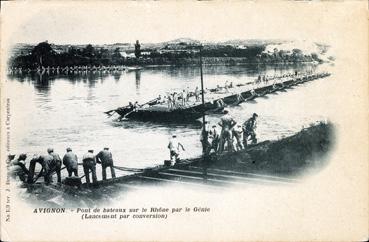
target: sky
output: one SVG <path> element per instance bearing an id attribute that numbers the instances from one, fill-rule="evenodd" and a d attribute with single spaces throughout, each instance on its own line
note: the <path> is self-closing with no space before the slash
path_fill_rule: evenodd
<path id="1" fill-rule="evenodd" d="M 229 2 L 179 2 L 175 1 L 151 2 L 130 2 L 112 1 L 108 2 L 88 1 L 72 1 L 52 2 L 40 1 L 28 2 L 12 2 L 3 4 L 2 17 L 2 38 L 12 43 L 36 43 L 47 40 L 52 43 L 59 44 L 104 44 L 133 42 L 137 39 L 145 43 L 155 43 L 180 38 L 191 38 L 203 41 L 222 41 L 236 39 L 295 39 L 328 42 L 335 38 L 334 31 L 327 35 L 327 29 L 334 30 L 335 26 L 329 15 L 335 11 L 334 4 L 328 8 L 326 5 L 312 4 L 305 2 L 295 3 L 266 1 L 252 2 L 239 1 Z M 325 11 L 324 14 L 311 14 L 318 11 Z"/>

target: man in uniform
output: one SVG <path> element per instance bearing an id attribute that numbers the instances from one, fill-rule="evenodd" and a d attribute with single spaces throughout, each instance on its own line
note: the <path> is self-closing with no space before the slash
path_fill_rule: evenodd
<path id="1" fill-rule="evenodd" d="M 15 155 L 9 155 L 8 158 L 8 163 L 9 161 L 11 166 L 10 170 L 10 174 L 14 179 L 18 176 L 21 181 L 25 182 L 27 177 L 29 174 L 29 172 L 25 165 L 25 161 L 27 157 L 27 155 L 25 154 L 20 154 L 18 158 L 16 160 L 12 160 L 15 158 Z"/>
<path id="2" fill-rule="evenodd" d="M 210 153 L 211 149 L 211 144 L 209 140 L 210 136 L 210 133 L 207 127 L 208 122 L 206 120 L 205 124 L 205 128 L 202 129 L 200 137 L 200 142 L 201 140 L 203 150 L 203 154 L 207 156 Z"/>
<path id="3" fill-rule="evenodd" d="M 95 151 L 91 150 L 87 150 L 89 151 L 83 156 L 83 165 L 84 173 L 86 178 L 86 182 L 89 186 L 90 182 L 90 178 L 89 174 L 91 171 L 92 175 L 93 184 L 97 184 L 96 169 L 96 159 L 93 153 Z"/>
<path id="4" fill-rule="evenodd" d="M 174 134 L 169 142 L 168 147 L 168 148 L 170 151 L 170 159 L 172 162 L 174 157 L 174 162 L 177 162 L 179 159 L 179 147 L 181 147 L 184 152 L 185 150 L 182 144 L 177 140 L 177 136 Z"/>
<path id="5" fill-rule="evenodd" d="M 53 158 L 51 161 L 47 160 L 49 169 L 47 176 L 51 179 L 49 180 L 52 181 L 52 175 L 54 171 L 57 173 L 57 179 L 58 183 L 61 183 L 61 166 L 62 162 L 60 157 L 59 155 L 55 153 L 53 148 L 48 148 L 47 151 L 49 155 L 53 157 Z"/>
<path id="6" fill-rule="evenodd" d="M 218 123 L 222 128 L 220 136 L 220 140 L 218 152 L 220 153 L 224 151 L 225 142 L 226 144 L 227 142 L 228 150 L 229 151 L 233 151 L 234 149 L 233 150 L 232 130 L 233 128 L 236 124 L 236 122 L 230 114 L 228 109 L 224 109 L 224 111 L 225 115 L 222 116 L 220 122 Z"/>
<path id="7" fill-rule="evenodd" d="M 78 160 L 77 156 L 73 153 L 71 148 L 67 148 L 66 151 L 68 152 L 64 155 L 63 159 L 63 163 L 65 166 L 68 172 L 68 176 L 71 177 L 73 172 L 74 174 L 74 176 L 78 176 Z"/>
<path id="8" fill-rule="evenodd" d="M 236 139 L 236 149 L 238 150 L 242 150 L 244 148 L 242 142 L 242 137 L 243 131 L 241 125 L 236 125 L 238 126 L 233 129 L 233 135 Z"/>
<path id="9" fill-rule="evenodd" d="M 218 151 L 219 138 L 220 139 L 218 131 L 215 124 L 214 126 L 213 124 L 212 129 L 210 132 L 210 136 L 212 140 L 210 152 L 211 152 L 211 149 L 213 149 L 215 153 L 216 152 Z"/>
<path id="10" fill-rule="evenodd" d="M 250 137 L 252 144 L 256 144 L 257 142 L 255 131 L 256 127 L 256 118 L 259 116 L 255 113 L 254 113 L 251 118 L 250 118 L 246 121 L 244 123 L 242 127 L 243 131 L 243 144 L 245 148 L 247 145 L 248 138 Z"/>
<path id="11" fill-rule="evenodd" d="M 102 168 L 102 176 L 103 180 L 106 180 L 106 168 L 109 167 L 110 167 L 112 179 L 116 177 L 113 163 L 112 154 L 109 150 L 109 149 L 110 148 L 106 147 L 96 155 L 96 162 L 101 164 Z"/>
<path id="12" fill-rule="evenodd" d="M 200 92 L 198 86 L 197 88 L 196 86 L 195 91 L 194 93 L 196 102 L 200 101 Z"/>
<path id="13" fill-rule="evenodd" d="M 40 164 L 42 168 L 39 174 L 36 179 L 37 180 L 40 176 L 44 176 L 45 183 L 48 185 L 52 182 L 52 176 L 54 171 L 56 171 L 58 178 L 58 183 L 61 183 L 61 162 L 59 163 L 56 159 L 55 161 L 53 156 L 49 154 L 45 155 L 34 155 L 30 162 L 29 169 L 29 173 L 27 181 L 30 184 L 35 182 L 33 179 L 34 176 L 36 163 Z"/>

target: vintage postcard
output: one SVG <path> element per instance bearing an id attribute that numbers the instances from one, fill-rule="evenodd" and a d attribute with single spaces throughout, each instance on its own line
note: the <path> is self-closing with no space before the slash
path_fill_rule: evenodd
<path id="1" fill-rule="evenodd" d="M 368 240 L 368 1 L 49 1 L 48 1 L 16 1 L 1 3 L 1 241 L 363 241 Z"/>

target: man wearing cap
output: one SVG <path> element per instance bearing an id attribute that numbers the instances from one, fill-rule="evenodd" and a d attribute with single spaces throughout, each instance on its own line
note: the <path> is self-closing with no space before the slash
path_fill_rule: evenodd
<path id="1" fill-rule="evenodd" d="M 242 127 L 243 131 L 243 144 L 245 148 L 247 145 L 248 138 L 250 137 L 252 144 L 253 144 L 257 143 L 256 134 L 255 135 L 256 123 L 256 118 L 259 116 L 255 113 L 254 113 L 251 118 L 244 122 Z"/>
<path id="2" fill-rule="evenodd" d="M 58 183 L 61 183 L 61 166 L 62 162 L 60 156 L 56 153 L 55 153 L 53 148 L 48 148 L 47 151 L 50 156 L 52 156 L 53 159 L 51 160 L 47 159 L 47 163 L 49 170 L 47 174 L 50 178 L 50 182 L 52 179 L 52 175 L 54 171 L 57 173 L 57 179 Z"/>
<path id="3" fill-rule="evenodd" d="M 34 178 L 35 168 L 36 164 L 39 163 L 40 164 L 42 168 L 39 173 L 39 174 L 36 179 L 37 180 L 40 176 L 44 176 L 44 180 L 46 184 L 47 185 L 51 183 L 52 181 L 52 171 L 51 171 L 53 167 L 49 167 L 54 163 L 54 157 L 49 154 L 45 155 L 41 155 L 35 154 L 31 160 L 29 166 L 29 174 L 26 182 L 31 184 L 35 182 L 33 179 Z"/>
<path id="4" fill-rule="evenodd" d="M 25 182 L 27 177 L 29 174 L 29 172 L 25 165 L 25 161 L 27 157 L 27 155 L 25 154 L 20 154 L 18 158 L 16 160 L 12 160 L 15 158 L 15 155 L 9 155 L 8 158 L 8 162 L 10 162 L 11 166 L 9 173 L 14 178 L 19 177 L 20 180 L 24 182 Z"/>
<path id="5" fill-rule="evenodd" d="M 110 167 L 112 179 L 116 177 L 113 163 L 112 154 L 109 150 L 109 149 L 110 148 L 106 147 L 96 155 L 96 159 L 97 163 L 100 163 L 102 167 L 102 176 L 103 180 L 106 180 L 106 168 L 109 167 Z"/>
<path id="6" fill-rule="evenodd" d="M 170 140 L 168 146 L 169 151 L 170 149 L 170 160 L 173 161 L 173 157 L 175 162 L 179 160 L 179 147 L 181 147 L 184 152 L 185 150 L 182 144 L 177 140 L 177 136 L 174 134 Z"/>
<path id="7" fill-rule="evenodd" d="M 233 141 L 232 130 L 233 128 L 236 124 L 236 122 L 230 114 L 228 109 L 224 109 L 225 116 L 224 114 L 218 124 L 222 127 L 222 130 L 220 136 L 220 140 L 218 152 L 220 153 L 224 151 L 225 142 L 226 144 L 227 142 L 228 150 L 228 151 L 232 151 L 234 150 L 233 145 Z"/>
<path id="8" fill-rule="evenodd" d="M 68 172 L 68 176 L 71 177 L 74 172 L 74 176 L 78 176 L 78 159 L 76 155 L 76 154 L 73 153 L 71 148 L 67 148 L 66 151 L 68 152 L 64 155 L 63 159 L 63 163 L 65 166 Z"/>
<path id="9" fill-rule="evenodd" d="M 92 175 L 93 184 L 97 184 L 96 169 L 96 159 L 94 154 L 92 153 L 95 151 L 91 150 L 87 150 L 89 151 L 83 156 L 83 165 L 84 173 L 86 178 L 86 182 L 89 186 L 90 182 L 90 178 L 89 174 L 91 171 Z"/>

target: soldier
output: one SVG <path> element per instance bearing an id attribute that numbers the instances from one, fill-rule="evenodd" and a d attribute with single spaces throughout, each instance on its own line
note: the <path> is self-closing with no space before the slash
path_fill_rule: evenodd
<path id="1" fill-rule="evenodd" d="M 236 122 L 230 114 L 228 109 L 224 109 L 224 111 L 225 115 L 223 116 L 218 124 L 222 127 L 222 130 L 220 136 L 220 140 L 218 152 L 220 153 L 223 152 L 225 143 L 227 143 L 228 147 L 228 151 L 233 151 L 234 149 L 233 150 L 232 130 L 233 128 L 236 124 Z"/>
<path id="2" fill-rule="evenodd" d="M 110 148 L 106 147 L 96 155 L 96 159 L 97 163 L 100 163 L 102 167 L 102 174 L 103 180 L 106 180 L 106 168 L 109 167 L 110 167 L 112 179 L 116 177 L 113 163 L 112 154 L 109 150 L 109 149 Z"/>
<path id="3" fill-rule="evenodd" d="M 236 125 L 238 126 L 233 129 L 233 137 L 237 138 L 236 139 L 236 150 L 242 150 L 244 148 L 242 142 L 242 137 L 243 131 L 241 125 Z"/>
<path id="4" fill-rule="evenodd" d="M 248 137 L 250 137 L 252 144 L 256 144 L 257 142 L 255 131 L 256 127 L 256 118 L 259 116 L 255 113 L 254 113 L 251 118 L 250 118 L 246 121 L 244 123 L 242 127 L 243 131 L 243 144 L 245 148 L 247 145 Z"/>
<path id="5" fill-rule="evenodd" d="M 88 150 L 88 154 L 87 152 L 83 157 L 83 165 L 84 173 L 86 178 L 86 182 L 89 186 L 90 184 L 90 178 L 89 174 L 91 171 L 92 175 L 93 184 L 97 184 L 96 169 L 96 159 L 93 153 L 95 151 L 91 150 Z"/>
<path id="6" fill-rule="evenodd" d="M 209 155 L 209 154 L 211 150 L 211 143 L 209 141 L 209 132 L 207 126 L 206 128 L 206 124 L 208 124 L 207 120 L 205 123 L 205 128 L 202 129 L 201 133 L 200 140 L 202 144 L 203 152 L 204 155 Z"/>
<path id="7" fill-rule="evenodd" d="M 58 176 L 58 183 L 61 183 L 61 178 L 60 174 L 61 166 L 61 161 L 60 163 L 56 161 L 52 155 L 48 154 L 46 155 L 34 155 L 30 162 L 29 169 L 29 173 L 27 181 L 29 183 L 34 183 L 35 181 L 33 180 L 35 169 L 36 164 L 38 163 L 40 164 L 42 168 L 39 174 L 36 179 L 37 180 L 40 176 L 44 176 L 44 178 L 46 185 L 50 184 L 52 181 L 52 176 L 54 171 L 56 171 Z"/>
<path id="8" fill-rule="evenodd" d="M 19 177 L 20 180 L 24 182 L 25 182 L 27 177 L 29 174 L 29 172 L 25 165 L 25 161 L 27 157 L 27 155 L 25 154 L 20 154 L 18 158 L 16 160 L 12 160 L 15 158 L 15 155 L 9 155 L 8 158 L 8 162 L 10 162 L 11 166 L 10 171 L 10 175 L 14 178 Z"/>
<path id="9" fill-rule="evenodd" d="M 213 149 L 215 153 L 216 152 L 218 151 L 218 146 L 220 137 L 218 131 L 215 124 L 214 126 L 213 124 L 212 129 L 210 132 L 210 136 L 212 140 L 210 152 L 211 152 L 211 149 Z"/>
<path id="10" fill-rule="evenodd" d="M 171 94 L 168 94 L 167 102 L 168 106 L 168 108 L 170 111 L 173 107 L 172 97 Z"/>
<path id="11" fill-rule="evenodd" d="M 181 103 L 182 107 L 184 108 L 186 105 L 187 94 L 185 89 L 182 89 L 184 90 L 180 93 Z"/>
<path id="12" fill-rule="evenodd" d="M 71 148 L 67 148 L 66 151 L 68 152 L 64 155 L 63 159 L 63 163 L 65 166 L 68 172 L 68 176 L 71 177 L 73 172 L 75 176 L 78 176 L 78 160 L 77 156 L 73 153 Z"/>
<path id="13" fill-rule="evenodd" d="M 59 155 L 55 153 L 53 148 L 48 148 L 47 151 L 49 155 L 53 157 L 53 158 L 51 161 L 47 160 L 49 168 L 50 168 L 47 175 L 50 179 L 51 182 L 52 180 L 52 173 L 55 171 L 57 174 L 57 179 L 58 183 L 61 183 L 61 166 L 62 162 L 60 157 Z"/>
<path id="14" fill-rule="evenodd" d="M 168 148 L 170 151 L 170 159 L 172 162 L 174 157 L 174 162 L 180 161 L 179 160 L 179 147 L 181 147 L 184 152 L 185 150 L 183 146 L 177 139 L 175 133 L 173 136 L 172 134 L 172 139 L 169 141 Z"/>
<path id="15" fill-rule="evenodd" d="M 200 101 L 200 92 L 198 86 L 197 88 L 196 86 L 195 91 L 194 93 L 196 102 Z"/>

